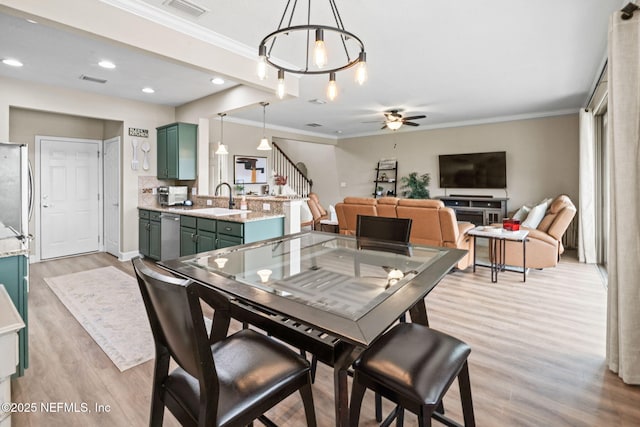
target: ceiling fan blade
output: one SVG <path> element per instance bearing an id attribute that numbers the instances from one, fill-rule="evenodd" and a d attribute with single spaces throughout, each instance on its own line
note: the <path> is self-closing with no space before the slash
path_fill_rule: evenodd
<path id="1" fill-rule="evenodd" d="M 419 124 L 418 123 L 410 122 L 404 122 L 405 125 L 412 126 L 419 126 Z"/>
<path id="2" fill-rule="evenodd" d="M 426 118 L 426 115 L 419 115 L 415 116 L 412 116 L 404 118 L 405 121 L 413 120 L 422 119 Z"/>
<path id="3" fill-rule="evenodd" d="M 382 130 L 387 128 L 387 124 L 385 123 L 383 127 L 380 129 Z"/>

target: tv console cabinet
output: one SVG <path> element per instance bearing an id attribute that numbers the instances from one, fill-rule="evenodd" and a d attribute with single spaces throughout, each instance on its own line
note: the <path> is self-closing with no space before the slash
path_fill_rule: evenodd
<path id="1" fill-rule="evenodd" d="M 446 207 L 450 207 L 455 211 L 457 220 L 470 222 L 477 226 L 480 225 L 488 225 L 494 223 L 501 223 L 503 218 L 507 218 L 507 204 L 508 198 L 479 197 L 465 196 L 442 196 L 438 198 L 442 200 Z"/>

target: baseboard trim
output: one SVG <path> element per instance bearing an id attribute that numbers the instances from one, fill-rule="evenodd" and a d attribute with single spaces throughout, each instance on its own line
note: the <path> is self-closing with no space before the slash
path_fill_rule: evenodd
<path id="1" fill-rule="evenodd" d="M 125 262 L 130 260 L 140 255 L 141 254 L 137 251 L 131 251 L 129 252 L 120 252 L 120 255 L 118 256 L 118 260 Z"/>

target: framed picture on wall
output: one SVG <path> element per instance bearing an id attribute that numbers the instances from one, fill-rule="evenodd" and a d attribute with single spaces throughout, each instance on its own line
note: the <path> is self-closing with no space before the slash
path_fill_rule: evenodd
<path id="1" fill-rule="evenodd" d="M 267 157 L 262 157 L 238 155 L 234 155 L 234 183 L 251 184 L 267 184 Z"/>

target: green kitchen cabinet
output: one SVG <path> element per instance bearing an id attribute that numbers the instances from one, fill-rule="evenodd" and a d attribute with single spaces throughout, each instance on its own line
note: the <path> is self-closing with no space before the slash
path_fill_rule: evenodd
<path id="1" fill-rule="evenodd" d="M 175 123 L 157 128 L 157 179 L 194 180 L 197 176 L 197 125 L 186 123 Z"/>
<path id="2" fill-rule="evenodd" d="M 161 233 L 160 212 L 139 209 L 139 252 L 146 257 L 156 260 L 160 260 L 161 240 Z"/>
<path id="3" fill-rule="evenodd" d="M 18 332 L 18 364 L 15 375 L 20 376 L 24 375 L 24 371 L 29 365 L 28 332 L 28 259 L 26 255 L 17 255 L 0 258 L 0 283 L 4 285 L 12 301 L 26 326 Z"/>
<path id="4" fill-rule="evenodd" d="M 278 237 L 284 235 L 284 218 L 269 218 L 263 220 L 251 221 L 242 223 L 222 220 L 218 220 L 217 229 L 217 248 L 221 248 L 254 242 L 266 239 Z"/>
<path id="5" fill-rule="evenodd" d="M 216 219 L 196 217 L 181 215 L 180 220 L 180 256 L 192 255 L 196 253 L 209 251 L 215 249 L 216 245 Z"/>

